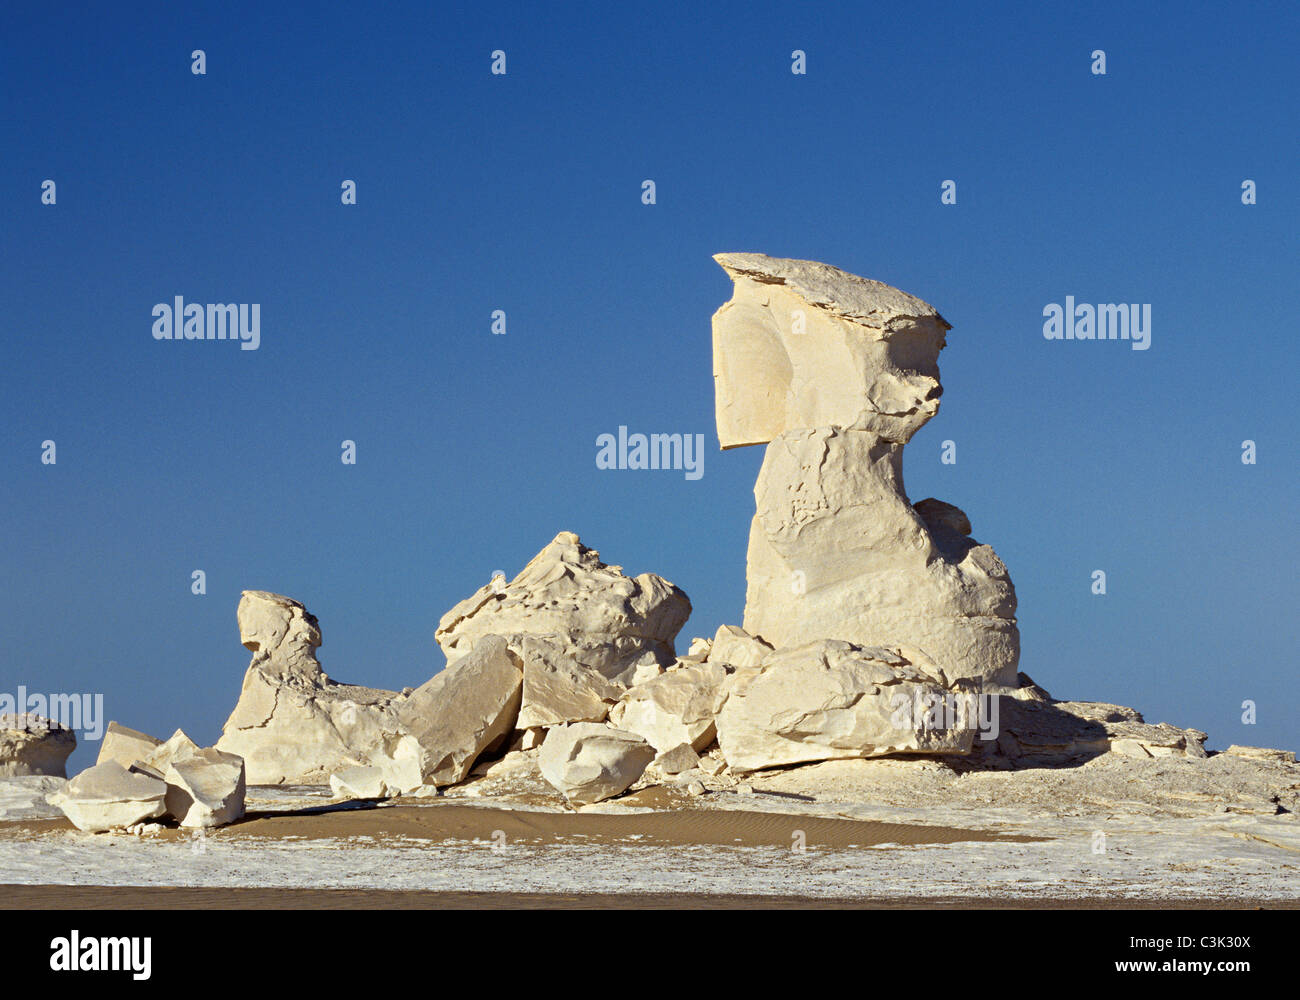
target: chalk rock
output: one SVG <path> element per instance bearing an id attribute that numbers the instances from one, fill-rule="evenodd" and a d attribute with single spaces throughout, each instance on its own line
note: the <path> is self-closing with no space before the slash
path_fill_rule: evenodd
<path id="1" fill-rule="evenodd" d="M 655 748 L 635 734 L 600 724 L 577 723 L 550 729 L 538 754 L 538 761 L 543 777 L 574 805 L 592 804 L 622 793 L 640 778 L 655 756 Z"/>
<path id="2" fill-rule="evenodd" d="M 425 784 L 423 775 L 424 751 L 418 740 L 410 734 L 393 734 L 386 736 L 368 755 L 369 765 L 377 768 L 383 777 L 390 795 L 407 795 Z"/>
<path id="3" fill-rule="evenodd" d="M 122 726 L 111 720 L 101 741 L 96 764 L 112 760 L 127 768 L 137 761 L 143 761 L 157 750 L 164 742 L 147 734 Z"/>
<path id="4" fill-rule="evenodd" d="M 468 653 L 483 635 L 534 635 L 549 638 L 573 658 L 610 679 L 622 680 L 645 653 L 650 653 L 660 665 L 674 662 L 674 639 L 692 610 L 685 594 L 666 580 L 648 573 L 629 579 L 618 566 L 605 566 L 596 552 L 582 545 L 577 534 L 562 531 L 508 584 L 497 577 L 443 615 L 435 636 L 450 662 Z"/>
<path id="5" fill-rule="evenodd" d="M 50 803 L 57 806 L 78 829 L 88 832 L 102 832 L 115 829 L 123 829 L 144 821 L 161 817 L 166 814 L 165 801 L 168 787 L 165 781 L 148 775 L 129 771 L 118 762 L 110 760 L 87 769 L 71 779 L 63 789 L 49 797 Z"/>
<path id="6" fill-rule="evenodd" d="M 66 776 L 66 760 L 76 747 L 76 737 L 74 732 L 45 718 L 29 713 L 22 714 L 6 713 L 0 715 L 0 778 L 37 775 Z"/>
<path id="7" fill-rule="evenodd" d="M 241 757 L 212 748 L 177 754 L 171 759 L 163 776 L 167 786 L 165 798 L 166 811 L 184 828 L 209 828 L 223 826 L 242 818 L 245 812 L 245 765 Z"/>
<path id="8" fill-rule="evenodd" d="M 708 659 L 712 646 L 712 640 L 700 637 L 695 637 L 690 641 L 686 658 L 697 660 L 701 662 Z"/>
<path id="9" fill-rule="evenodd" d="M 1294 751 L 1287 751 L 1275 749 L 1232 744 L 1223 753 L 1236 757 L 1286 764 L 1296 764 L 1296 756 Z"/>
<path id="10" fill-rule="evenodd" d="M 984 746 L 985 740 L 976 740 L 976 749 L 986 756 L 996 756 L 1044 766 L 1063 763 L 1076 758 L 1091 758 L 1107 752 L 1139 758 L 1165 757 L 1206 758 L 1204 732 L 1176 727 L 1165 723 L 1150 724 L 1134 709 L 1107 703 L 1028 700 L 1003 696 L 999 701 L 998 731 L 995 746 Z"/>
<path id="11" fill-rule="evenodd" d="M 216 746 L 245 759 L 247 781 L 252 784 L 324 783 L 332 771 L 343 766 L 368 762 L 370 752 L 397 729 L 391 702 L 399 696 L 392 692 L 339 683 L 325 676 L 314 653 L 321 643 L 320 623 L 298 601 L 264 591 L 244 591 L 237 612 L 242 643 L 254 653 L 237 703 Z"/>
<path id="12" fill-rule="evenodd" d="M 417 689 L 398 706 L 397 721 L 420 743 L 421 771 L 425 782 L 442 786 L 463 781 L 480 754 L 504 741 L 515 728 L 520 710 L 523 680 L 521 665 L 503 637 L 492 635 L 479 636 L 470 653 L 458 659 Z"/>
<path id="13" fill-rule="evenodd" d="M 723 448 L 767 443 L 789 430 L 832 426 L 868 430 L 885 439 L 902 444 L 938 410 L 940 390 L 937 360 L 950 325 L 928 304 L 889 285 L 856 276 L 819 262 L 775 258 L 755 253 L 723 253 L 713 257 L 734 281 L 734 297 L 713 316 L 715 401 L 719 438 Z"/>
<path id="14" fill-rule="evenodd" d="M 1019 649 L 1015 593 L 1005 566 L 991 548 L 969 538 L 969 519 L 956 507 L 930 498 L 913 507 L 903 490 L 902 447 L 939 410 L 939 357 L 949 326 L 929 305 L 892 287 L 813 262 L 770 258 L 760 254 L 721 254 L 715 258 L 734 280 L 734 296 L 714 316 L 714 367 L 718 432 L 723 447 L 768 443 L 755 489 L 756 507 L 748 548 L 744 631 L 779 649 L 828 638 L 869 646 L 917 648 L 933 659 L 949 679 L 974 678 L 1002 691 L 1015 687 Z"/>
<path id="15" fill-rule="evenodd" d="M 941 675 L 918 653 L 913 660 L 899 650 L 863 647 L 837 640 L 823 640 L 770 653 L 759 667 L 735 671 L 726 684 L 725 702 L 717 716 L 717 743 L 731 771 L 742 772 L 811 761 L 870 757 L 900 753 L 963 754 L 970 751 L 976 725 L 976 705 L 969 691 L 950 692 Z M 932 716 L 928 709 L 939 703 L 946 707 Z"/>
<path id="16" fill-rule="evenodd" d="M 517 724 L 518 729 L 551 726 L 572 722 L 603 722 L 608 715 L 610 709 L 626 690 L 623 685 L 607 679 L 597 671 L 578 662 L 552 641 L 534 636 L 518 637 L 518 653 L 523 665 L 522 703 Z"/>
<path id="17" fill-rule="evenodd" d="M 387 798 L 390 792 L 383 769 L 376 766 L 355 765 L 342 768 L 330 775 L 329 783 L 333 796 L 348 799 L 378 799 Z"/>
<path id="18" fill-rule="evenodd" d="M 160 744 L 147 754 L 136 761 L 161 774 L 166 772 L 172 762 L 200 751 L 197 744 L 178 728 L 168 740 Z"/>
<path id="19" fill-rule="evenodd" d="M 913 505 L 916 512 L 932 531 L 940 530 L 951 531 L 964 536 L 971 535 L 972 529 L 969 519 L 965 513 L 955 506 L 933 498 L 928 498 Z"/>
<path id="20" fill-rule="evenodd" d="M 734 626 L 722 625 L 719 629 L 711 645 L 707 658 L 709 662 L 723 664 L 735 667 L 751 667 L 758 666 L 766 655 L 772 651 L 772 647 L 767 643 L 753 637 L 743 630 Z"/>
<path id="21" fill-rule="evenodd" d="M 700 766 L 701 760 L 695 749 L 688 743 L 682 743 L 659 754 L 653 762 L 655 768 L 664 774 L 675 775 L 695 768 Z"/>
<path id="22" fill-rule="evenodd" d="M 685 742 L 697 750 L 705 748 L 715 737 L 715 716 L 721 703 L 727 672 L 725 667 L 711 661 L 695 665 L 685 664 L 628 690 L 610 712 L 609 720 L 612 725 L 639 735 L 659 751 L 667 751 Z"/>

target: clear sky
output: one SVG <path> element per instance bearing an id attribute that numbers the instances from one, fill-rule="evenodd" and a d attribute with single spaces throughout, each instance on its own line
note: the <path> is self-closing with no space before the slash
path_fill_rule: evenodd
<path id="1" fill-rule="evenodd" d="M 1296 549 L 1297 81 L 1295 4 L 898 4 L 550 5 L 277 5 L 223 4 L 28 5 L 8 11 L 0 56 L 3 263 L 0 691 L 103 692 L 107 717 L 164 737 L 178 726 L 210 744 L 235 703 L 249 655 L 239 644 L 234 612 L 242 589 L 269 589 L 302 600 L 323 624 L 322 666 L 336 679 L 392 688 L 418 684 L 445 664 L 432 636 L 440 615 L 502 569 L 511 577 L 560 530 L 570 530 L 628 572 L 656 571 L 685 589 L 696 609 L 678 642 L 742 621 L 746 541 L 762 449 L 716 450 L 709 316 L 731 293 L 711 254 L 739 250 L 815 259 L 895 285 L 932 303 L 953 326 L 942 358 L 943 408 L 905 452 L 908 495 L 956 503 L 1008 565 L 1019 596 L 1024 671 L 1058 697 L 1113 701 L 1210 734 L 1210 744 L 1300 745 Z M 1152 346 L 1044 339 L 1043 308 L 1066 299 L 1151 304 Z M 188 301 L 260 304 L 260 345 L 154 340 L 152 308 L 179 295 Z M 703 475 L 596 468 L 596 437 L 618 430 L 707 435 Z M 956 180 L 957 204 L 940 204 L 942 181 Z M 345 179 L 357 182 L 357 205 L 340 204 Z M 942 441 L 956 442 L 957 464 L 940 463 Z M 41 464 L 44 440 L 56 441 L 57 465 Z M 356 441 L 356 465 L 340 462 L 343 440 Z M 206 572 L 207 594 L 191 594 L 193 570 Z M 56 204 L 41 204 L 43 180 L 56 181 Z M 192 50 L 205 51 L 206 75 L 191 73 Z M 791 73 L 793 50 L 806 52 L 806 75 Z M 506 52 L 506 75 L 490 73 L 495 49 Z M 1244 700 L 1257 703 L 1257 724 L 1241 723 Z M 1091 593 L 1095 569 L 1107 573 L 1107 594 Z M 507 313 L 506 335 L 489 330 L 496 309 Z"/>

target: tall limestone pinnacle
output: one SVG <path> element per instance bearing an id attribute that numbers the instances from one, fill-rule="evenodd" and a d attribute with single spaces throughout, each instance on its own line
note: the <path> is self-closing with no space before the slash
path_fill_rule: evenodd
<path id="1" fill-rule="evenodd" d="M 1019 646 L 1015 591 L 1004 565 L 991 548 L 973 541 L 965 513 L 932 498 L 913 505 L 905 494 L 902 472 L 903 445 L 939 410 L 938 358 L 950 326 L 931 305 L 895 288 L 817 262 L 769 257 L 759 253 L 722 253 L 714 258 L 734 281 L 733 297 L 712 316 L 717 428 L 721 446 L 768 445 L 755 488 L 756 506 L 748 548 L 744 630 L 779 648 L 827 639 L 909 650 L 933 664 L 949 682 L 968 677 L 994 687 L 1016 687 Z"/>

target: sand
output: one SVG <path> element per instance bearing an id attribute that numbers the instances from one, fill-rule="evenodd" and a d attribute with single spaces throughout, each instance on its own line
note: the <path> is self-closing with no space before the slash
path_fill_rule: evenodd
<path id="1" fill-rule="evenodd" d="M 985 831 L 766 812 L 679 809 L 614 814 L 500 809 L 437 800 L 421 805 L 343 803 L 289 811 L 249 813 L 242 821 L 205 835 L 214 839 L 325 840 L 362 838 L 379 846 L 389 842 L 432 841 L 492 842 L 503 837 L 508 843 L 597 845 L 621 842 L 643 846 L 656 844 L 676 847 L 692 845 L 793 848 L 797 840 L 809 849 L 844 849 L 885 845 L 949 844 L 965 841 L 1030 842 L 1038 838 Z M 65 818 L 0 823 L 0 837 L 49 835 L 76 830 Z M 190 841 L 193 831 L 165 827 L 149 838 L 165 841 Z"/>

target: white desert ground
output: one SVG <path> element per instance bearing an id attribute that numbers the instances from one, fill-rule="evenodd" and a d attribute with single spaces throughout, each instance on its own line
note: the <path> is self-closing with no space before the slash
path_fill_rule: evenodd
<path id="1" fill-rule="evenodd" d="M 1300 904 L 1300 823 L 1293 812 L 1278 812 L 1279 793 L 1294 807 L 1300 791 L 1300 765 L 1220 753 L 1200 762 L 1170 758 L 1140 761 L 1103 755 L 1073 768 L 969 772 L 940 762 L 890 759 L 833 761 L 748 776 L 745 784 L 708 776 L 709 791 L 697 797 L 676 786 L 648 785 L 621 798 L 573 810 L 539 774 L 535 751 L 516 751 L 440 797 L 341 802 L 322 787 L 249 788 L 246 819 L 216 830 L 196 831 L 153 826 L 142 834 L 79 832 L 43 799 L 59 779 L 31 776 L 0 781 L 0 884 L 47 888 L 21 895 L 23 905 L 76 906 L 70 886 L 204 887 L 273 890 L 256 895 L 206 896 L 206 906 L 290 905 L 286 888 L 390 890 L 489 894 L 505 906 L 525 896 L 669 895 L 671 905 L 729 905 L 782 898 L 901 905 L 923 901 L 961 905 L 1128 905 L 1295 906 Z M 95 905 L 124 906 L 130 892 L 100 898 Z"/>

